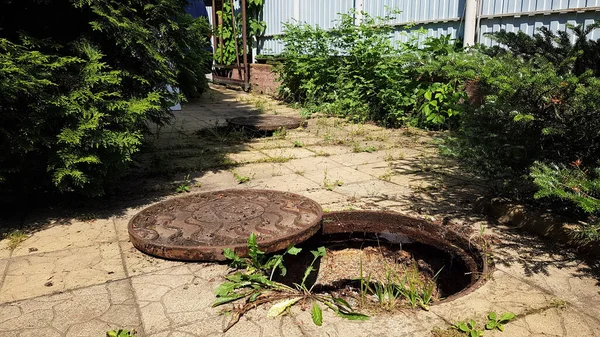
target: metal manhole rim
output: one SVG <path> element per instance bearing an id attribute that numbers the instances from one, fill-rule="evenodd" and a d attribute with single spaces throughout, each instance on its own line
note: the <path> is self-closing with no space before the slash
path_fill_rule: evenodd
<path id="1" fill-rule="evenodd" d="M 476 244 L 469 244 L 469 251 L 450 242 L 445 245 L 455 251 L 462 250 L 471 257 L 476 257 L 480 259 L 481 267 L 477 272 L 478 273 L 476 281 L 472 282 L 461 290 L 439 301 L 433 302 L 431 306 L 443 304 L 450 302 L 470 294 L 477 290 L 486 283 L 489 277 L 494 270 L 493 264 L 489 264 L 483 250 Z M 360 216 L 386 216 L 413 220 L 418 222 L 425 223 L 435 226 L 445 233 L 449 233 L 462 240 L 469 241 L 464 235 L 452 229 L 443 227 L 442 222 L 423 219 L 397 212 L 378 210 L 352 210 L 350 211 L 334 211 L 325 213 L 322 218 L 322 230 L 325 234 L 328 219 L 337 215 Z M 428 231 L 420 228 L 410 228 L 414 230 L 429 233 Z M 353 232 L 360 232 L 360 230 L 354 230 Z M 394 229 L 389 231 L 394 234 Z"/>
<path id="2" fill-rule="evenodd" d="M 259 194 L 277 194 L 286 195 L 303 200 L 309 201 L 315 209 L 315 219 L 307 226 L 298 231 L 284 236 L 272 237 L 266 240 L 258 241 L 259 248 L 267 253 L 270 253 L 285 249 L 290 243 L 299 244 L 304 241 L 313 236 L 321 229 L 321 220 L 323 216 L 323 211 L 321 205 L 317 202 L 305 196 L 293 192 L 285 191 L 262 189 L 228 189 L 208 191 L 195 193 L 191 193 L 162 200 L 145 207 L 134 215 L 128 222 L 127 228 L 130 241 L 136 249 L 145 254 L 165 259 L 191 262 L 195 261 L 214 262 L 225 261 L 223 254 L 224 249 L 229 248 L 238 254 L 245 254 L 247 251 L 247 245 L 246 241 L 240 243 L 219 245 L 191 246 L 171 244 L 167 245 L 149 241 L 141 237 L 135 233 L 133 223 L 147 211 L 157 207 L 166 202 L 171 202 L 181 199 L 191 198 L 198 195 L 208 195 L 224 193 L 233 193 L 237 194 L 242 193 L 255 192 Z M 188 259 L 180 257 L 170 256 L 167 252 L 177 251 L 178 250 L 192 251 L 205 258 L 200 258 Z M 161 251 L 163 254 L 156 253 Z"/>

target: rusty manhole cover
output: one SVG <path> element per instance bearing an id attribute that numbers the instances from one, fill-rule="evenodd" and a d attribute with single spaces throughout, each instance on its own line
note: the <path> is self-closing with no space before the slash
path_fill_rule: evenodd
<path id="1" fill-rule="evenodd" d="M 131 219 L 128 229 L 131 241 L 136 248 L 151 255 L 172 259 L 189 261 L 224 260 L 223 252 L 224 248 L 230 248 L 240 255 L 247 255 L 247 239 L 251 233 L 256 233 L 260 249 L 268 253 L 284 249 L 292 243 L 297 244 L 312 236 L 319 230 L 322 210 L 319 204 L 305 197 L 293 193 L 264 190 L 223 190 L 213 192 L 189 195 L 168 200 L 146 208 Z"/>
<path id="2" fill-rule="evenodd" d="M 230 125 L 248 128 L 260 131 L 274 131 L 281 128 L 290 129 L 298 128 L 302 123 L 302 119 L 298 118 L 272 115 L 252 115 L 248 116 L 236 117 L 227 120 Z"/>

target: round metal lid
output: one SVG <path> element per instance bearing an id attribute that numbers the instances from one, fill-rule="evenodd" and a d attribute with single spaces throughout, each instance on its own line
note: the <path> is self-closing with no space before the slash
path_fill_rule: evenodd
<path id="1" fill-rule="evenodd" d="M 237 117 L 226 120 L 230 125 L 249 128 L 260 131 L 274 131 L 281 128 L 290 129 L 294 129 L 300 127 L 302 124 L 302 119 L 298 118 L 273 115 L 250 115 L 248 116 Z"/>
<path id="2" fill-rule="evenodd" d="M 220 261 L 225 260 L 223 253 L 224 248 L 232 248 L 238 255 L 247 256 L 247 240 L 251 233 L 255 233 L 260 249 L 265 252 L 275 252 L 286 248 L 291 244 L 297 244 L 313 236 L 319 229 L 323 213 L 320 205 L 311 199 L 293 193 L 267 190 L 224 190 L 183 196 L 164 201 L 144 209 L 130 220 L 128 227 L 130 239 L 134 246 L 141 251 L 151 255 L 177 260 L 194 261 Z"/>

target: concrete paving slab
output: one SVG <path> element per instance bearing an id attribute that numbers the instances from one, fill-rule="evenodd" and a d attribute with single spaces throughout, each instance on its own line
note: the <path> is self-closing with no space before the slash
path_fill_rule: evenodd
<path id="1" fill-rule="evenodd" d="M 250 181 L 267 180 L 276 177 L 280 176 L 294 174 L 285 164 L 279 163 L 258 163 L 256 164 L 248 164 L 231 170 L 231 172 L 235 172 L 242 176 L 250 177 Z M 238 183 L 237 179 L 235 183 Z"/>
<path id="2" fill-rule="evenodd" d="M 346 154 L 351 153 L 351 149 L 349 147 L 345 146 L 327 146 L 313 145 L 311 146 L 306 146 L 306 150 L 307 149 L 311 151 L 316 155 L 319 156 L 330 156 L 335 155 Z"/>
<path id="3" fill-rule="evenodd" d="M 337 162 L 333 161 L 328 158 L 322 157 L 312 157 L 306 158 L 292 160 L 284 164 L 294 172 L 300 172 L 307 173 L 313 171 L 318 171 L 322 172 L 327 169 L 328 170 L 338 167 L 344 166 Z"/>
<path id="4" fill-rule="evenodd" d="M 337 188 L 335 192 L 354 198 L 368 197 L 369 198 L 376 198 L 379 200 L 395 200 L 405 198 L 413 192 L 407 187 L 394 184 L 389 182 L 374 179 L 368 181 L 343 185 Z"/>
<path id="5" fill-rule="evenodd" d="M 217 309 L 211 308 L 214 297 L 213 291 L 221 281 L 216 276 L 223 276 L 228 268 L 223 266 L 222 271 L 208 280 L 205 278 L 216 271 L 206 266 L 196 264 L 194 272 L 187 266 L 181 266 L 132 278 L 132 285 L 140 305 L 141 315 L 146 333 L 150 335 L 166 331 L 171 331 L 183 326 L 203 321 L 211 317 L 217 316 Z"/>
<path id="6" fill-rule="evenodd" d="M 77 288 L 95 285 L 118 279 L 124 278 L 125 274 L 117 242 L 112 242 L 85 247 L 18 257 L 11 259 L 7 269 L 5 279 L 0 292 L 0 303 L 10 302 L 64 291 Z"/>
<path id="7" fill-rule="evenodd" d="M 201 176 L 193 179 L 195 185 L 199 185 L 201 192 L 207 191 L 211 191 L 221 189 L 236 188 L 239 183 L 235 178 L 232 173 L 228 170 L 219 170 L 215 171 L 210 171 L 205 173 Z"/>
<path id="8" fill-rule="evenodd" d="M 8 259 L 11 255 L 11 250 L 10 250 L 8 245 L 9 243 L 9 241 L 5 239 L 6 240 L 0 240 L 0 260 L 4 259 Z"/>
<path id="9" fill-rule="evenodd" d="M 333 168 L 328 168 L 322 171 L 312 171 L 306 172 L 303 176 L 310 180 L 323 185 L 332 184 L 336 185 L 335 182 L 341 183 L 342 185 L 351 183 L 362 182 L 370 180 L 373 180 L 373 177 L 369 175 L 359 171 L 346 167 L 335 167 Z"/>
<path id="10" fill-rule="evenodd" d="M 298 193 L 313 200 L 320 204 L 324 208 L 331 204 L 342 203 L 347 201 L 347 197 L 336 192 L 330 191 L 323 189 L 317 189 L 319 190 L 302 191 Z"/>
<path id="11" fill-rule="evenodd" d="M 292 173 L 292 174 L 285 175 L 272 177 L 271 179 L 260 180 L 254 181 L 251 180 L 248 185 L 249 188 L 264 189 L 271 189 L 281 191 L 286 191 L 299 193 L 301 192 L 315 190 L 322 188 L 320 185 L 308 179 L 297 174 Z"/>
<path id="12" fill-rule="evenodd" d="M 230 153 L 226 154 L 226 158 L 233 161 L 234 162 L 243 164 L 246 163 L 250 163 L 262 160 L 267 160 L 268 156 L 260 152 L 256 151 L 242 151 L 244 152 Z"/>
<path id="13" fill-rule="evenodd" d="M 168 260 L 154 257 L 141 252 L 128 241 L 119 242 L 121 249 L 126 270 L 128 277 L 146 274 L 157 271 L 171 268 L 182 265 L 183 262 Z"/>
<path id="14" fill-rule="evenodd" d="M 348 167 L 354 168 L 358 166 L 373 163 L 384 161 L 385 157 L 385 152 L 375 152 L 370 153 L 366 152 L 355 153 L 351 153 L 336 155 L 328 157 L 329 159 Z"/>
<path id="15" fill-rule="evenodd" d="M 0 336 L 4 334 L 14 336 L 104 336 L 108 330 L 120 328 L 136 329 L 141 332 L 141 322 L 131 288 L 128 280 L 123 280 L 90 287 L 85 289 L 70 291 L 57 295 L 51 295 L 0 305 Z"/>
<path id="16" fill-rule="evenodd" d="M 80 221 L 74 220 L 67 224 L 58 224 L 39 232 L 35 232 L 26 240 L 18 245 L 13 252 L 13 257 L 29 255 L 33 253 L 43 253 L 88 246 L 115 241 L 116 237 L 114 226 L 111 219 L 95 219 L 88 221 Z M 61 240 L 56 240 L 58 236 Z"/>
<path id="17" fill-rule="evenodd" d="M 497 271 L 492 274 L 490 278 L 483 286 L 472 293 L 447 303 L 436 305 L 431 307 L 431 312 L 451 322 L 469 319 L 484 319 L 490 311 L 501 312 L 512 312 L 519 316 L 533 310 L 539 310 L 543 308 L 551 307 L 556 299 L 554 295 L 511 276 L 501 271 Z"/>
<path id="18" fill-rule="evenodd" d="M 279 159 L 279 158 L 283 159 L 287 158 L 296 159 L 311 157 L 315 155 L 314 153 L 304 148 L 297 147 L 295 148 L 291 148 L 269 149 L 261 150 L 261 152 L 265 154 L 271 158 Z"/>

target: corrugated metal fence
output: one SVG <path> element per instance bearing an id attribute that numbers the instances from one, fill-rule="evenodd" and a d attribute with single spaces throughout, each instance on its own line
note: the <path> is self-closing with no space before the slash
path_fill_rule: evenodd
<path id="1" fill-rule="evenodd" d="M 386 8 L 396 9 L 402 12 L 396 16 L 395 24 L 417 23 L 416 29 L 422 27 L 427 31 L 426 36 L 437 36 L 449 34 L 453 37 L 462 37 L 464 30 L 465 0 L 265 0 L 263 14 L 263 18 L 267 24 L 265 36 L 261 38 L 255 54 L 279 54 L 284 46 L 274 38 L 283 33 L 283 23 L 296 21 L 327 28 L 332 27 L 339 13 L 346 13 L 352 8 L 361 8 L 372 16 L 381 16 L 386 14 Z M 600 19 L 600 0 L 479 0 L 477 42 L 491 46 L 493 42 L 484 33 L 498 31 L 502 29 L 514 32 L 520 30 L 531 35 L 540 27 L 544 26 L 554 31 L 565 30 L 567 23 L 588 25 Z M 403 40 L 407 37 L 400 33 L 400 27 L 394 37 L 397 40 Z M 600 39 L 600 29 L 590 34 L 593 39 Z"/>

